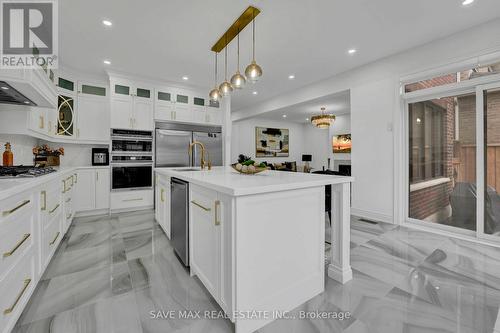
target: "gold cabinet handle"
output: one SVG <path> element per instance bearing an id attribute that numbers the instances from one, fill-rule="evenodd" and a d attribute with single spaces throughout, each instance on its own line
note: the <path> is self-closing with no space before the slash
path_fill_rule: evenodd
<path id="1" fill-rule="evenodd" d="M 78 182 L 78 175 L 76 172 L 74 175 L 75 179 L 74 183 L 77 184 Z"/>
<path id="2" fill-rule="evenodd" d="M 220 202 L 221 201 L 217 200 L 215 202 L 215 224 L 216 226 L 220 225 L 219 213 L 220 209 Z"/>
<path id="3" fill-rule="evenodd" d="M 206 211 L 211 211 L 211 209 L 209 208 L 207 208 L 196 202 L 197 201 L 192 200 L 191 203 L 202 209 Z"/>
<path id="4" fill-rule="evenodd" d="M 71 200 L 71 198 L 69 198 L 64 202 L 69 203 Z"/>
<path id="5" fill-rule="evenodd" d="M 43 197 L 43 207 L 41 207 L 41 210 L 44 211 L 47 209 L 47 194 L 45 190 L 40 192 Z"/>
<path id="6" fill-rule="evenodd" d="M 60 204 L 57 204 L 53 209 L 48 212 L 51 214 L 53 213 L 59 208 Z"/>
<path id="7" fill-rule="evenodd" d="M 40 119 L 39 124 L 39 129 L 43 129 L 44 127 L 44 118 L 43 116 L 39 116 L 39 121 Z"/>
<path id="8" fill-rule="evenodd" d="M 14 208 L 10 210 L 4 211 L 3 211 L 2 215 L 5 216 L 9 215 L 13 213 L 19 209 L 23 207 L 29 203 L 30 203 L 30 200 L 26 200 Z"/>
<path id="9" fill-rule="evenodd" d="M 165 201 L 164 194 L 165 190 L 163 189 L 161 189 L 161 196 L 160 196 L 161 198 L 161 202 L 164 202 Z"/>
<path id="10" fill-rule="evenodd" d="M 15 245 L 13 249 L 12 249 L 8 252 L 3 253 L 3 258 L 8 257 L 15 253 L 20 246 L 30 237 L 30 233 L 26 233 L 28 234 L 24 234 L 23 238 Z"/>
<path id="11" fill-rule="evenodd" d="M 55 237 L 49 244 L 49 245 L 53 245 L 56 241 L 58 238 L 60 234 L 60 232 L 57 232 Z"/>
<path id="12" fill-rule="evenodd" d="M 63 192 L 63 194 L 67 192 L 66 181 L 68 180 L 65 179 L 61 181 L 63 181 L 63 189 L 64 187 L 62 194 Z"/>
<path id="13" fill-rule="evenodd" d="M 27 289 L 30 283 L 31 283 L 31 279 L 25 279 L 24 281 L 24 285 L 21 291 L 18 295 L 12 306 L 4 310 L 3 313 L 4 315 L 9 314 L 13 311 L 21 298 Z"/>
<path id="14" fill-rule="evenodd" d="M 66 218 L 67 220 L 71 218 L 72 214 L 70 212 L 70 214 L 66 216 Z"/>

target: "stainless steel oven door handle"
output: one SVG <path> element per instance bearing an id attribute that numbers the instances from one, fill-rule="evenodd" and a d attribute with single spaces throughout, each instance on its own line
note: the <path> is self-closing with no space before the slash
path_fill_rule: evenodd
<path id="1" fill-rule="evenodd" d="M 153 164 L 150 162 L 143 162 L 129 163 L 128 161 L 126 162 L 121 163 L 119 162 L 112 162 L 111 165 L 113 167 L 128 167 L 145 166 L 151 166 L 152 168 Z"/>

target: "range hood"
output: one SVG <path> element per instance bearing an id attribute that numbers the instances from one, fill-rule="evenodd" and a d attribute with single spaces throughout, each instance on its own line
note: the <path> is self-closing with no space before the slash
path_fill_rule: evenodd
<path id="1" fill-rule="evenodd" d="M 0 103 L 5 104 L 23 105 L 34 106 L 38 106 L 33 101 L 15 89 L 10 85 L 6 82 L 0 80 Z"/>
<path id="2" fill-rule="evenodd" d="M 49 78 L 46 72 L 41 69 L 4 69 L 0 70 L 0 104 L 23 105 L 33 107 L 57 108 L 57 93 L 55 84 Z"/>

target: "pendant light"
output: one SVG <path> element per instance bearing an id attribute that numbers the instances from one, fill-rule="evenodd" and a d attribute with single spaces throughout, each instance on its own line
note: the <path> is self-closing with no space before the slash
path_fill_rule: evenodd
<path id="1" fill-rule="evenodd" d="M 217 86 L 218 75 L 217 68 L 217 60 L 218 56 L 217 52 L 213 52 L 215 53 L 215 70 L 214 87 L 215 88 L 210 91 L 209 96 L 210 100 L 214 102 L 218 102 L 220 100 L 221 96 L 220 92 Z"/>
<path id="2" fill-rule="evenodd" d="M 228 82 L 227 77 L 227 45 L 225 48 L 225 54 L 224 58 L 225 62 L 225 77 L 224 81 L 219 87 L 220 92 L 222 95 L 223 96 L 227 96 L 233 91 L 233 87 L 232 87 L 230 82 Z"/>
<path id="3" fill-rule="evenodd" d="M 257 82 L 262 75 L 262 70 L 260 66 L 256 63 L 255 58 L 255 14 L 253 10 L 252 12 L 253 18 L 252 22 L 253 28 L 253 56 L 251 64 L 248 65 L 245 70 L 245 74 L 248 80 L 253 83 Z"/>
<path id="4" fill-rule="evenodd" d="M 238 28 L 237 43 L 237 70 L 235 74 L 231 77 L 231 82 L 232 86 L 236 89 L 241 89 L 245 86 L 246 82 L 246 78 L 240 73 L 239 68 L 240 70 L 239 54 L 240 46 L 239 48 L 240 43 L 239 42 L 239 34 L 240 32 Z"/>

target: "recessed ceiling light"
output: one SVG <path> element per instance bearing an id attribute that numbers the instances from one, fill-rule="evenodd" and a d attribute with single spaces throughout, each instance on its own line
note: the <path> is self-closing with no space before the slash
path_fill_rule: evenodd
<path id="1" fill-rule="evenodd" d="M 471 5 L 475 0 L 464 0 L 462 3 L 463 6 Z"/>
<path id="2" fill-rule="evenodd" d="M 296 77 L 294 76 L 296 75 L 292 74 L 288 76 L 288 79 L 292 80 Z"/>
<path id="3" fill-rule="evenodd" d="M 348 51 L 349 55 L 350 53 L 351 55 L 356 53 L 358 51 L 355 49 L 349 49 Z"/>
<path id="4" fill-rule="evenodd" d="M 285 114 L 281 117 L 286 118 L 288 116 Z"/>
<path id="5" fill-rule="evenodd" d="M 253 91 L 252 93 L 253 95 L 257 95 L 259 93 L 257 91 Z"/>
<path id="6" fill-rule="evenodd" d="M 107 20 L 103 20 L 102 23 L 106 26 L 112 26 L 113 23 L 111 21 Z"/>
<path id="7" fill-rule="evenodd" d="M 309 121 L 309 118 L 306 118 L 306 121 Z"/>
<path id="8" fill-rule="evenodd" d="M 190 79 L 189 78 L 188 76 L 183 76 L 182 79 L 186 81 Z"/>
<path id="9" fill-rule="evenodd" d="M 110 65 L 112 63 L 108 60 L 104 60 L 103 63 L 107 65 Z"/>
<path id="10" fill-rule="evenodd" d="M 2 86 L 1 89 L 6 90 L 10 89 L 6 86 Z"/>
<path id="11" fill-rule="evenodd" d="M 28 101 L 24 101 L 24 104 L 30 104 L 30 102 Z"/>

